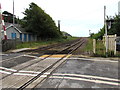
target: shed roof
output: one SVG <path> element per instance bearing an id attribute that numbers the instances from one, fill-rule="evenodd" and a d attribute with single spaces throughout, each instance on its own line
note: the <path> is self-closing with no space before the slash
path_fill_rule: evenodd
<path id="1" fill-rule="evenodd" d="M 24 28 L 22 28 L 20 24 L 14 24 L 14 25 L 11 23 L 9 23 L 5 22 L 5 24 L 6 30 L 11 27 L 13 27 L 17 30 L 19 31 L 17 32 L 23 33 L 27 33 Z"/>

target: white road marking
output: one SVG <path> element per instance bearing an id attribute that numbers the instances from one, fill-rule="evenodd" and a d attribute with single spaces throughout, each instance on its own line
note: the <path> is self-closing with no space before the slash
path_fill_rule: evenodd
<path id="1" fill-rule="evenodd" d="M 39 74 L 32 74 L 20 73 L 14 73 L 13 75 L 26 76 L 37 76 Z M 39 77 L 47 77 L 47 75 L 42 75 Z"/>
<path id="2" fill-rule="evenodd" d="M 51 57 L 53 58 L 49 57 L 47 59 L 46 57 L 46 61 L 48 59 L 62 59 L 60 58 L 55 58 Z"/>
<path id="3" fill-rule="evenodd" d="M 40 59 L 44 59 L 44 57 L 39 57 Z"/>
<path id="4" fill-rule="evenodd" d="M 0 70 L 0 73 L 8 74 L 12 74 L 14 72 L 13 76 L 14 75 L 23 75 L 26 76 L 24 75 L 29 76 L 35 76 L 40 73 L 42 72 L 30 71 L 26 71 L 22 70 L 17 72 L 17 70 L 13 69 L 6 68 L 4 67 L 0 67 L 0 69 L 3 69 L 7 71 Z M 49 75 L 51 73 L 46 73 L 48 72 L 44 73 L 44 75 Z"/>
<path id="5" fill-rule="evenodd" d="M 47 77 L 47 75 L 42 75 L 39 77 Z"/>
<path id="6" fill-rule="evenodd" d="M 18 70 L 8 68 L 2 67 L 0 67 L 0 69 L 3 69 L 7 71 L 16 72 Z"/>
<path id="7" fill-rule="evenodd" d="M 50 73 L 51 72 L 47 73 L 47 72 L 43 74 L 49 75 Z"/>
<path id="8" fill-rule="evenodd" d="M 65 75 L 69 76 L 73 77 L 72 76 L 82 77 L 85 78 L 83 77 L 88 78 L 89 78 L 93 79 L 91 78 L 96 79 L 108 80 L 115 81 L 120 81 L 120 80 L 111 78 L 104 77 L 96 76 L 86 75 L 74 74 L 64 74 L 56 73 L 52 75 L 58 75 L 56 76 L 60 75 L 65 76 Z"/>
<path id="9" fill-rule="evenodd" d="M 1 70 L 0 69 L 0 73 L 7 74 L 11 74 L 11 72 L 6 71 L 8 72 Z"/>
<path id="10" fill-rule="evenodd" d="M 116 82 L 111 82 L 99 80 L 93 80 L 81 78 L 71 77 L 66 77 L 60 76 L 62 77 L 58 76 L 50 76 L 50 78 L 65 79 L 77 80 L 90 82 L 99 83 L 111 85 L 115 85 L 118 86 L 120 84 Z"/>
<path id="11" fill-rule="evenodd" d="M 17 75 L 28 76 L 37 76 L 37 74 L 32 74 L 20 73 L 15 73 L 12 75 Z"/>
<path id="12" fill-rule="evenodd" d="M 99 60 L 98 59 L 94 59 L 90 58 L 92 59 L 82 58 L 67 58 L 70 59 L 75 60 L 73 59 L 81 60 L 85 60 L 90 61 L 88 60 L 93 61 L 97 61 L 110 62 L 117 62 L 119 61 L 111 60 L 101 60 L 103 59 Z"/>
<path id="13" fill-rule="evenodd" d="M 30 71 L 25 71 L 21 70 L 21 71 L 18 72 L 21 73 L 34 73 L 38 74 L 42 72 Z"/>
<path id="14" fill-rule="evenodd" d="M 25 55 L 24 53 L 24 56 L 36 58 L 40 58 L 39 57 L 30 55 Z"/>

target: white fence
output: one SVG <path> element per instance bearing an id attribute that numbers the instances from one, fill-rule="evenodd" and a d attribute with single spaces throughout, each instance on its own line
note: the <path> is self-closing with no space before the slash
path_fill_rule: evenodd
<path id="1" fill-rule="evenodd" d="M 107 35 L 107 39 L 106 41 L 106 36 L 103 36 L 103 42 L 105 46 L 107 45 L 109 52 L 110 51 L 114 51 L 115 56 L 116 54 L 116 38 L 117 38 L 116 34 L 114 35 Z M 107 44 L 106 43 L 107 41 Z"/>

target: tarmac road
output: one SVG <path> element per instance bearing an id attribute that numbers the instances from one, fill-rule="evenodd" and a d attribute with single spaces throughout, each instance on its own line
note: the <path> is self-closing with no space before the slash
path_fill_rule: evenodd
<path id="1" fill-rule="evenodd" d="M 35 88 L 120 88 L 120 81 L 117 80 L 120 80 L 120 72 L 119 70 L 120 64 L 119 60 L 104 59 L 98 58 L 90 58 L 92 59 L 86 58 L 82 58 L 75 56 L 71 56 L 71 57 L 67 59 L 67 61 L 57 68 L 47 80 L 42 83 L 38 84 Z M 16 66 L 21 63 L 19 59 L 23 59 L 21 60 L 25 62 L 29 61 L 35 57 L 30 57 L 24 56 L 25 53 L 12 53 L 10 54 L 6 54 L 2 55 L 2 56 L 4 63 L 2 63 L 6 68 L 10 68 L 14 66 Z M 12 63 L 9 63 L 8 59 L 12 58 Z"/>

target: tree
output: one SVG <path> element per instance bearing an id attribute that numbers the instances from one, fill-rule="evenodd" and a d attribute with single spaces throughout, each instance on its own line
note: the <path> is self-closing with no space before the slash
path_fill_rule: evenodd
<path id="1" fill-rule="evenodd" d="M 113 18 L 109 18 L 109 17 L 106 19 L 110 22 L 111 20 L 111 28 L 109 30 L 107 26 L 107 29 L 108 33 L 106 34 L 111 35 L 117 34 L 117 36 L 120 36 L 120 16 L 118 15 L 117 15 Z M 91 35 L 92 38 L 97 39 L 102 39 L 103 35 L 104 37 L 105 32 L 105 28 L 103 27 L 98 33 L 94 34 Z"/>
<path id="2" fill-rule="evenodd" d="M 5 11 L 2 13 L 4 17 L 4 21 L 6 22 L 13 23 L 13 14 L 7 11 Z M 15 22 L 16 24 L 18 21 L 18 20 L 14 14 Z"/>
<path id="3" fill-rule="evenodd" d="M 105 33 L 105 28 L 103 26 L 102 30 L 101 28 L 99 32 L 95 34 L 93 33 L 89 36 L 91 36 L 91 38 L 97 39 L 101 39 L 101 41 Z"/>
<path id="4" fill-rule="evenodd" d="M 51 17 L 47 14 L 38 6 L 34 3 L 32 3 L 28 6 L 30 7 L 24 11 L 26 12 L 23 13 L 25 16 L 22 21 L 23 21 L 22 24 L 22 25 L 26 30 L 28 32 L 36 34 L 42 39 L 49 38 L 57 38 L 61 36 L 61 32 L 60 32 L 55 24 L 55 23 Z"/>

